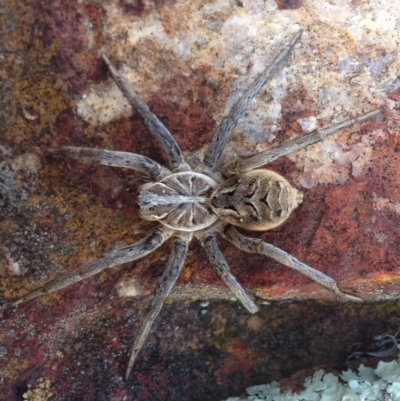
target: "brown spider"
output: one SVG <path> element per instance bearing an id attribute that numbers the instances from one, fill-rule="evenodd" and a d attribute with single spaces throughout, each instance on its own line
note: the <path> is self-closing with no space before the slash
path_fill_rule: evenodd
<path id="1" fill-rule="evenodd" d="M 132 347 L 125 378 L 129 376 L 137 356 L 144 344 L 154 322 L 177 279 L 184 263 L 189 243 L 194 236 L 200 241 L 215 271 L 250 313 L 257 313 L 258 307 L 231 273 L 228 265 L 217 244 L 215 232 L 244 252 L 264 254 L 301 273 L 345 299 L 355 301 L 361 298 L 340 291 L 334 279 L 303 263 L 284 251 L 259 239 L 249 238 L 241 234 L 236 227 L 259 231 L 268 230 L 283 223 L 294 209 L 302 202 L 302 193 L 290 185 L 286 179 L 274 172 L 258 168 L 276 159 L 318 142 L 342 129 L 376 116 L 381 110 L 376 109 L 354 118 L 310 133 L 246 159 L 236 159 L 223 166 L 220 171 L 216 172 L 217 162 L 239 119 L 251 100 L 263 87 L 274 70 L 287 56 L 301 37 L 301 29 L 292 39 L 289 44 L 255 80 L 218 126 L 210 143 L 203 153 L 199 151 L 192 154 L 185 160 L 178 145 L 168 130 L 150 110 L 144 101 L 118 72 L 106 55 L 102 56 L 117 84 L 132 106 L 141 116 L 148 129 L 159 142 L 168 156 L 169 169 L 146 157 L 133 153 L 66 146 L 51 150 L 51 153 L 72 158 L 88 163 L 97 163 L 110 166 L 130 168 L 143 174 L 150 182 L 143 184 L 140 188 L 138 199 L 141 218 L 154 224 L 153 232 L 135 244 L 105 253 L 102 257 L 56 279 L 14 301 L 12 306 L 61 289 L 111 267 L 136 260 L 151 253 L 169 239 L 173 239 L 172 250 L 165 270 L 156 288 L 154 296 L 143 319 Z"/>

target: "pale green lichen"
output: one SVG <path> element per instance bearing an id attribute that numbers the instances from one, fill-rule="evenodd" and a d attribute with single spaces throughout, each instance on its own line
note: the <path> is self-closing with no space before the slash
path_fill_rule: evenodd
<path id="1" fill-rule="evenodd" d="M 342 373 L 339 378 L 331 373 L 326 373 L 321 369 L 315 372 L 313 376 L 304 380 L 304 390 L 298 393 L 289 392 L 281 393 L 279 382 L 273 382 L 269 384 L 250 387 L 246 391 L 249 397 L 245 398 L 230 397 L 225 401 L 336 401 L 400 401 L 400 358 L 390 362 L 380 361 L 376 369 L 366 367 L 362 364 L 358 367 L 358 372 L 354 372 L 350 369 Z"/>

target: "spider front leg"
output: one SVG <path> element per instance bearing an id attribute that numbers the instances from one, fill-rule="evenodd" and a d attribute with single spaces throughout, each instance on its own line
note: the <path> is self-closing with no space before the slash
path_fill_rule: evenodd
<path id="1" fill-rule="evenodd" d="M 363 299 L 357 296 L 341 292 L 339 289 L 335 280 L 319 271 L 305 264 L 286 252 L 257 238 L 249 238 L 239 233 L 237 229 L 233 226 L 231 226 L 220 234 L 226 239 L 239 249 L 245 252 L 252 253 L 262 254 L 270 257 L 282 264 L 298 271 L 312 280 L 327 288 L 343 299 L 354 301 L 363 301 Z"/>
<path id="2" fill-rule="evenodd" d="M 64 146 L 59 148 L 49 150 L 49 153 L 75 159 L 85 163 L 96 163 L 109 166 L 129 168 L 139 172 L 145 175 L 153 180 L 157 181 L 171 174 L 169 170 L 151 159 L 147 157 L 133 153 L 128 152 L 114 151 L 81 147 Z"/>
<path id="3" fill-rule="evenodd" d="M 40 296 L 45 295 L 66 287 L 99 273 L 104 270 L 118 265 L 136 260 L 149 254 L 162 245 L 166 240 L 172 236 L 173 231 L 167 228 L 161 227 L 159 229 L 136 243 L 132 245 L 105 253 L 101 258 L 81 266 L 75 270 L 59 277 L 37 289 L 25 295 L 11 304 L 11 306 L 16 306 L 22 303 Z"/>
<path id="4" fill-rule="evenodd" d="M 244 307 L 251 313 L 255 313 L 258 311 L 258 307 L 233 275 L 230 270 L 229 266 L 220 250 L 215 236 L 213 232 L 206 232 L 198 237 L 207 255 L 212 266 L 218 275 L 224 282 L 236 298 L 240 300 Z"/>
<path id="5" fill-rule="evenodd" d="M 187 233 L 181 232 L 174 240 L 172 252 L 168 261 L 167 266 L 156 288 L 154 296 L 142 321 L 140 322 L 139 331 L 132 346 L 128 366 L 126 371 L 125 380 L 128 380 L 130 374 L 135 361 L 138 354 L 142 348 L 148 336 L 154 322 L 160 312 L 163 305 L 174 285 L 182 269 L 186 257 L 188 245 L 192 237 L 192 233 Z"/>
<path id="6" fill-rule="evenodd" d="M 357 123 L 365 121 L 374 117 L 383 111 L 379 108 L 370 111 L 366 113 L 330 126 L 315 130 L 310 133 L 278 146 L 259 153 L 247 159 L 238 159 L 228 162 L 223 168 L 224 175 L 232 175 L 241 174 L 263 166 L 281 157 L 292 153 L 311 145 L 315 144 L 336 133 Z"/>
<path id="7" fill-rule="evenodd" d="M 125 79 L 117 70 L 105 54 L 102 54 L 102 57 L 105 62 L 115 81 L 119 88 L 128 100 L 131 105 L 143 119 L 144 123 L 151 133 L 159 142 L 166 153 L 171 167 L 175 171 L 188 171 L 190 169 L 184 160 L 181 150 L 179 146 L 171 134 L 161 121 L 151 111 L 140 95 L 133 90 Z"/>
<path id="8" fill-rule="evenodd" d="M 204 153 L 204 164 L 213 172 L 217 164 L 219 158 L 239 119 L 248 106 L 250 101 L 255 97 L 266 83 L 279 64 L 287 57 L 301 37 L 302 30 L 300 30 L 292 39 L 286 49 L 279 53 L 277 57 L 272 62 L 253 82 L 247 90 L 237 101 L 228 114 L 221 122 L 217 128 L 211 141 Z"/>

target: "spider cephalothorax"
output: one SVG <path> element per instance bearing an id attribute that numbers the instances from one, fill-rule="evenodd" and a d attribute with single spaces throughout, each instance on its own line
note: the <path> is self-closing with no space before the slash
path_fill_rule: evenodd
<path id="1" fill-rule="evenodd" d="M 203 152 L 195 152 L 185 159 L 178 145 L 168 130 L 149 109 L 141 97 L 132 89 L 106 56 L 102 56 L 118 86 L 141 117 L 149 130 L 162 146 L 168 157 L 169 169 L 146 157 L 133 153 L 66 146 L 51 151 L 52 153 L 76 159 L 82 162 L 98 163 L 110 166 L 130 168 L 142 174 L 148 182 L 140 187 L 138 199 L 141 218 L 155 223 L 148 225 L 154 230 L 137 243 L 106 253 L 102 257 L 56 279 L 13 302 L 13 306 L 45 294 L 53 292 L 98 273 L 105 269 L 141 258 L 152 252 L 169 239 L 173 239 L 171 255 L 132 347 L 126 374 L 127 379 L 135 360 L 149 333 L 152 325 L 176 281 L 184 263 L 188 246 L 193 236 L 199 240 L 209 258 L 211 265 L 233 293 L 252 314 L 259 310 L 254 302 L 231 273 L 228 265 L 218 246 L 215 234 L 219 232 L 221 236 L 245 252 L 264 254 L 298 271 L 332 291 L 341 298 L 360 301 L 360 298 L 340 291 L 334 279 L 303 263 L 284 251 L 259 239 L 249 238 L 239 233 L 235 226 L 251 230 L 267 230 L 282 224 L 302 201 L 302 193 L 293 187 L 280 174 L 258 168 L 278 158 L 318 142 L 340 130 L 377 115 L 381 110 L 376 109 L 354 118 L 310 133 L 246 159 L 233 159 L 216 172 L 217 162 L 238 120 L 253 97 L 259 92 L 275 69 L 294 47 L 302 35 L 300 30 L 293 38 L 290 43 L 256 79 L 218 126 L 210 143 Z"/>
<path id="2" fill-rule="evenodd" d="M 157 221 L 170 228 L 177 230 L 191 232 L 206 228 L 212 225 L 219 218 L 209 209 L 209 198 L 213 190 L 217 185 L 213 179 L 203 174 L 189 171 L 191 172 L 181 172 L 169 175 L 157 183 L 148 183 L 142 186 L 138 198 L 138 203 L 140 207 L 140 216 L 146 220 Z"/>

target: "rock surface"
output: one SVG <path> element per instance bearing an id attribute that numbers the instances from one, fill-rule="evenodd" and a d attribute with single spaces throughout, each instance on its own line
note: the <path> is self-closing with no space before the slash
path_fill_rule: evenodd
<path id="1" fill-rule="evenodd" d="M 305 202 L 282 227 L 257 235 L 338 280 L 340 287 L 374 301 L 397 299 L 400 286 L 398 260 L 400 245 L 400 181 L 398 131 L 400 93 L 398 44 L 400 35 L 395 25 L 400 6 L 396 2 L 364 1 L 253 1 L 177 2 L 111 1 L 51 2 L 6 0 L 2 4 L 0 58 L 1 83 L 0 132 L 1 193 L 0 248 L 1 298 L 11 301 L 66 271 L 70 271 L 109 250 L 139 240 L 132 228 L 138 221 L 135 199 L 137 184 L 127 171 L 78 163 L 49 156 L 46 150 L 62 145 L 83 146 L 136 152 L 165 163 L 165 156 L 115 86 L 99 56 L 104 51 L 174 135 L 185 154 L 207 145 L 217 124 L 240 95 L 300 27 L 305 31 L 299 44 L 245 113 L 224 153 L 224 160 L 236 155 L 246 156 L 314 129 L 384 106 L 383 116 L 339 134 L 329 140 L 272 163 L 269 168 L 280 173 L 305 193 Z M 166 307 L 129 383 L 124 384 L 121 378 L 145 298 L 128 299 L 119 297 L 118 293 L 150 294 L 168 258 L 168 244 L 150 256 L 131 265 L 116 268 L 57 293 L 23 305 L 0 322 L 1 377 L 7 400 L 17 400 L 40 378 L 51 381 L 53 399 L 169 399 L 173 396 L 196 400 L 191 391 L 209 390 L 219 399 L 255 383 L 263 373 L 263 382 L 322 361 L 288 351 L 283 361 L 275 355 L 297 335 L 307 344 L 307 319 L 328 320 L 330 329 L 320 328 L 322 337 L 342 340 L 334 347 L 341 356 L 370 315 L 382 325 L 397 315 L 397 306 L 340 306 L 311 304 L 287 306 L 264 307 L 258 316 L 249 316 L 235 303 L 189 304 L 180 301 Z M 334 300 L 331 294 L 304 277 L 262 256 L 250 256 L 221 241 L 221 247 L 237 278 L 261 301 L 305 299 Z M 197 243 L 193 243 L 174 298 L 229 298 Z M 276 334 L 254 345 L 269 326 L 277 327 L 276 314 L 295 320 L 304 319 L 299 327 L 282 323 L 282 344 L 273 348 L 269 342 Z M 353 326 L 352 337 L 336 332 Z M 341 318 L 331 322 L 332 309 Z M 339 308 L 351 310 L 350 317 Z"/>

